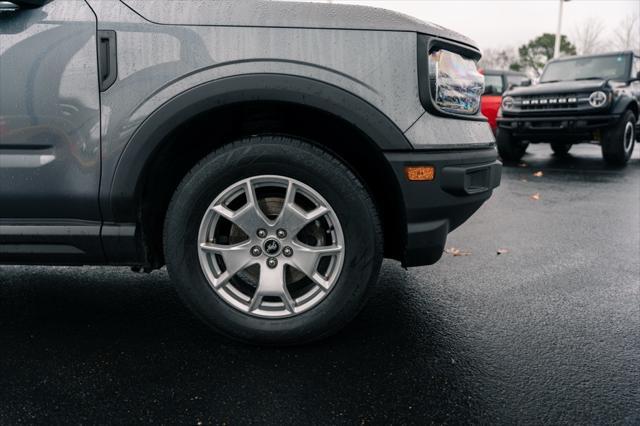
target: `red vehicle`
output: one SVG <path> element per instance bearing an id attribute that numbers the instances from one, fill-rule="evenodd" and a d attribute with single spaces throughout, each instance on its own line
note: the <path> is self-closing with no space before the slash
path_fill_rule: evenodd
<path id="1" fill-rule="evenodd" d="M 481 72 L 485 75 L 485 89 L 481 101 L 481 111 L 483 115 L 487 117 L 492 130 L 495 135 L 497 126 L 496 119 L 502 100 L 502 94 L 511 87 L 516 86 L 525 86 L 530 84 L 529 78 L 523 73 L 513 71 L 497 70 L 485 70 Z"/>

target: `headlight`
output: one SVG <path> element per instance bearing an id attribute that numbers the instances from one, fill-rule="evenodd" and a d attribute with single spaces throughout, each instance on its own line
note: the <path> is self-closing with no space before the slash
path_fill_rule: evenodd
<path id="1" fill-rule="evenodd" d="M 429 54 L 429 74 L 432 97 L 437 107 L 446 112 L 469 115 L 476 114 L 480 107 L 480 99 L 484 89 L 484 76 L 479 73 L 475 61 L 465 58 L 458 54 L 445 50 L 436 50 Z"/>
<path id="2" fill-rule="evenodd" d="M 589 103 L 592 107 L 596 108 L 604 106 L 607 102 L 608 101 L 608 97 L 606 93 L 602 91 L 594 91 L 589 97 Z"/>
<path id="3" fill-rule="evenodd" d="M 513 108 L 514 104 L 514 98 L 510 96 L 505 96 L 502 100 L 502 108 L 506 110 L 509 110 Z"/>
<path id="4" fill-rule="evenodd" d="M 614 95 L 617 96 L 626 96 L 633 97 L 633 92 L 627 88 L 618 88 L 614 89 Z"/>

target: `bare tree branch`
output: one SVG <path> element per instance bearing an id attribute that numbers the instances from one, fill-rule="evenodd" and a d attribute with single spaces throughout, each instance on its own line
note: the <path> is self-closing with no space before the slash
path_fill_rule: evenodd
<path id="1" fill-rule="evenodd" d="M 517 50 L 514 46 L 510 48 L 498 49 L 492 48 L 484 49 L 482 58 L 478 65 L 481 67 L 487 69 L 499 69 L 504 70 L 509 69 L 512 64 L 516 63 L 518 59 Z"/>
<path id="2" fill-rule="evenodd" d="M 579 55 L 584 55 L 602 53 L 609 49 L 603 37 L 605 26 L 601 19 L 595 17 L 591 17 L 580 23 L 574 30 L 573 39 Z"/>
<path id="3" fill-rule="evenodd" d="M 617 50 L 633 50 L 636 54 L 640 54 L 640 18 L 637 14 L 628 16 L 621 21 L 614 32 L 613 37 L 613 47 Z"/>

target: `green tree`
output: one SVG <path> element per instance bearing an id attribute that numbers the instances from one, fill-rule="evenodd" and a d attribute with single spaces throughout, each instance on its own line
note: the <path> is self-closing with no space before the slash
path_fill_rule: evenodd
<path id="1" fill-rule="evenodd" d="M 520 64 L 516 62 L 515 63 L 511 63 L 509 66 L 509 69 L 513 71 L 520 72 L 522 71 L 522 68 Z"/>
<path id="2" fill-rule="evenodd" d="M 534 71 L 539 77 L 546 63 L 553 58 L 555 39 L 555 35 L 550 33 L 545 33 L 523 45 L 518 49 L 519 59 L 517 64 L 521 69 Z M 562 35 L 560 42 L 560 53 L 567 55 L 576 55 L 576 48 L 568 39 L 565 35 Z"/>

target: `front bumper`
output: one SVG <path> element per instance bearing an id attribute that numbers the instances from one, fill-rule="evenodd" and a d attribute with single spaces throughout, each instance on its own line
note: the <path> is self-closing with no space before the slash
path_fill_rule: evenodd
<path id="1" fill-rule="evenodd" d="M 621 116 L 617 114 L 599 115 L 550 116 L 542 117 L 502 117 L 497 119 L 498 128 L 508 130 L 516 137 L 526 138 L 533 141 L 544 140 L 559 140 L 591 138 L 595 132 L 606 128 L 614 124 Z"/>
<path id="2" fill-rule="evenodd" d="M 447 234 L 467 220 L 492 194 L 492 190 L 500 184 L 502 164 L 497 160 L 497 151 L 493 148 L 446 151 L 419 151 L 388 153 L 384 154 L 392 167 L 400 184 L 406 216 L 406 240 L 403 266 L 416 266 L 432 264 L 439 260 L 445 248 Z M 428 166 L 435 166 L 435 180 L 412 182 L 405 177 L 405 166 Z"/>

